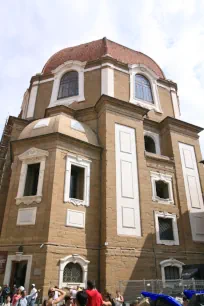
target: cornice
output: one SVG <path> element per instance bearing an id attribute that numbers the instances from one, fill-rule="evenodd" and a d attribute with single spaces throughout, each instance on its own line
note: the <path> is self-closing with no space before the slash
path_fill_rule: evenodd
<path id="1" fill-rule="evenodd" d="M 158 81 L 158 86 L 160 83 L 169 87 L 170 89 L 171 87 L 175 88 L 176 92 L 178 88 L 177 89 L 177 84 L 174 82 L 170 80 L 160 78 L 156 81 Z"/>
<path id="2" fill-rule="evenodd" d="M 186 122 L 172 117 L 167 117 L 162 121 L 161 121 L 159 125 L 160 129 L 164 129 L 166 128 L 177 133 L 187 135 L 194 138 L 198 138 L 199 137 L 198 134 L 199 133 L 204 130 L 203 129 L 203 128 Z"/>
<path id="3" fill-rule="evenodd" d="M 171 158 L 166 156 L 161 155 L 148 152 L 145 152 L 145 156 L 147 159 L 158 160 L 158 161 L 174 165 L 175 163 L 174 159 Z"/>
<path id="4" fill-rule="evenodd" d="M 120 114 L 126 116 L 134 118 L 139 120 L 143 120 L 143 118 L 149 111 L 149 110 L 136 105 L 128 102 L 111 97 L 106 95 L 102 95 L 97 102 L 95 106 L 95 109 L 97 113 L 99 113 L 105 110 L 108 111 Z"/>
<path id="5" fill-rule="evenodd" d="M 57 106 L 51 107 L 46 109 L 45 112 L 45 117 L 49 117 L 61 114 L 65 114 L 74 118 L 75 110 L 71 109 L 71 108 L 64 105 L 59 105 Z"/>
<path id="6" fill-rule="evenodd" d="M 95 109 L 95 107 L 88 107 L 88 108 L 77 110 L 75 112 L 75 118 L 80 121 L 84 122 L 85 121 L 97 119 L 98 115 Z"/>
<path id="7" fill-rule="evenodd" d="M 11 144 L 12 146 L 18 144 L 20 145 L 22 142 L 22 144 L 28 141 L 28 142 L 30 141 L 33 143 L 34 140 L 37 140 L 42 139 L 43 142 L 43 139 L 50 138 L 50 142 L 52 145 L 54 140 L 58 140 L 59 138 L 66 141 L 69 139 L 68 144 L 70 141 L 80 143 L 90 148 L 102 150 L 102 147 L 94 144 L 92 144 L 77 138 L 57 132 L 53 132 L 55 133 L 50 133 L 48 134 L 35 136 L 22 139 L 15 140 L 11 141 Z"/>
<path id="8" fill-rule="evenodd" d="M 17 123 L 22 125 L 25 126 L 30 123 L 32 122 L 32 120 L 28 120 L 20 118 L 21 117 L 9 116 L 8 123 L 9 124 Z"/>
<path id="9" fill-rule="evenodd" d="M 144 118 L 144 127 L 153 128 L 157 130 L 159 130 L 159 122 L 151 120 L 147 118 Z"/>

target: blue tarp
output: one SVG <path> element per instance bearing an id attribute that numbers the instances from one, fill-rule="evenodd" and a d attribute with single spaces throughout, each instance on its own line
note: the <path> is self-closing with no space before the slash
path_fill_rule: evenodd
<path id="1" fill-rule="evenodd" d="M 166 301 L 170 303 L 171 305 L 176 306 L 181 306 L 181 305 L 177 300 L 170 296 L 163 294 L 158 294 L 147 292 L 143 292 L 145 291 L 141 292 L 141 294 L 145 297 L 147 297 L 153 300 L 157 300 L 158 298 L 162 298 Z"/>
<path id="2" fill-rule="evenodd" d="M 184 290 L 184 295 L 188 298 L 186 299 L 191 299 L 194 294 L 199 294 L 200 293 L 204 294 L 204 290 L 199 291 L 189 290 Z"/>

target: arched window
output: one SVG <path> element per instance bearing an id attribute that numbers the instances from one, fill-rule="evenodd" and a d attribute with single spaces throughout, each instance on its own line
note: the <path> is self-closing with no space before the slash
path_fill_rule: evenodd
<path id="1" fill-rule="evenodd" d="M 61 79 L 60 84 L 58 95 L 58 99 L 60 99 L 68 97 L 76 96 L 79 94 L 78 91 L 78 72 L 76 71 L 69 71 L 63 75 Z"/>
<path id="2" fill-rule="evenodd" d="M 147 102 L 154 103 L 153 100 L 151 86 L 149 80 L 142 75 L 138 74 L 136 74 L 135 77 L 135 98 L 143 100 Z"/>
<path id="3" fill-rule="evenodd" d="M 179 268 L 176 266 L 167 266 L 164 268 L 165 276 L 165 280 L 175 280 L 180 278 Z"/>
<path id="4" fill-rule="evenodd" d="M 146 135 L 144 136 L 145 146 L 145 151 L 152 153 L 156 153 L 156 148 L 155 143 L 152 137 Z"/>
<path id="5" fill-rule="evenodd" d="M 173 258 L 172 258 L 165 260 L 161 262 L 160 261 L 161 269 L 162 279 L 163 281 L 167 280 L 176 279 L 180 279 L 182 274 L 182 271 L 184 263 L 181 262 Z"/>
<path id="6" fill-rule="evenodd" d="M 65 267 L 63 273 L 63 282 L 66 283 L 82 283 L 83 281 L 83 272 L 81 267 L 78 263 L 74 263 L 70 262 Z"/>

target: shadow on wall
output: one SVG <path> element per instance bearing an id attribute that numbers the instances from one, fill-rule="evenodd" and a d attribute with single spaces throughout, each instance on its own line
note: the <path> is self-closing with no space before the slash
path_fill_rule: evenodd
<path id="1" fill-rule="evenodd" d="M 187 212 L 181 216 L 183 217 L 177 218 L 178 233 L 179 239 L 179 245 L 175 245 L 157 244 L 158 235 L 160 236 L 159 232 L 152 234 L 148 234 L 146 238 L 140 254 L 134 256 L 135 265 L 129 279 L 120 280 L 118 287 L 123 294 L 126 301 L 132 301 L 140 295 L 141 291 L 160 292 L 168 293 L 168 286 L 176 286 L 175 282 L 171 282 L 167 287 L 162 281 L 161 262 L 170 259 L 169 264 L 170 267 L 176 267 L 176 261 L 183 263 L 180 273 L 185 265 L 191 265 L 191 267 L 201 266 L 204 262 L 203 249 L 204 235 L 204 212 L 190 213 Z M 170 279 L 173 278 L 173 270 L 163 270 L 166 277 Z M 204 273 L 201 272 L 199 278 L 203 280 Z M 193 236 L 191 232 L 191 226 L 193 230 Z M 176 276 L 178 269 L 174 271 Z M 189 279 L 193 278 L 189 273 Z M 151 280 L 161 280 L 157 282 Z M 170 288 L 171 292 L 175 288 Z M 168 208 L 164 210 L 168 212 Z M 175 239 L 175 232 L 173 236 Z M 176 290 L 180 290 L 178 287 Z"/>

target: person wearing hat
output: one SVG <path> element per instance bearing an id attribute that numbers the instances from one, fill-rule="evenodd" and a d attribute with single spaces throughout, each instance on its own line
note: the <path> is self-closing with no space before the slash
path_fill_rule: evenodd
<path id="1" fill-rule="evenodd" d="M 33 284 L 32 283 L 31 288 L 30 296 L 32 296 L 30 303 L 30 306 L 34 306 L 37 298 L 38 297 L 37 290 L 35 287 L 35 284 Z"/>

